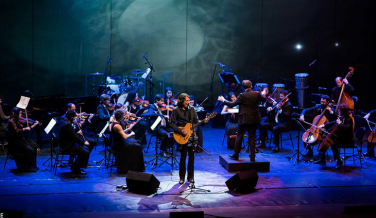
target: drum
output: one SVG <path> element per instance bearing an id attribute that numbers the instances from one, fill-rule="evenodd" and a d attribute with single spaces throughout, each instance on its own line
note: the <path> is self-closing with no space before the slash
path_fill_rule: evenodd
<path id="1" fill-rule="evenodd" d="M 299 109 L 306 108 L 308 100 L 308 87 L 309 89 L 308 82 L 308 78 L 309 74 L 305 73 L 297 73 L 299 74 L 295 74 L 296 89 Z"/>
<path id="2" fill-rule="evenodd" d="M 271 92 L 275 92 L 273 94 L 273 96 L 277 101 L 282 99 L 279 98 L 280 95 L 280 91 L 284 89 L 285 89 L 285 85 L 283 84 L 275 83 L 277 84 L 273 84 L 273 91 Z"/>
<path id="3" fill-rule="evenodd" d="M 116 103 L 120 103 L 124 105 L 125 105 L 127 99 L 128 93 L 124 93 L 122 94 L 118 97 L 118 98 Z"/>
<path id="4" fill-rule="evenodd" d="M 255 86 L 254 90 L 256 91 L 260 91 L 260 92 L 264 89 L 262 88 L 268 87 L 269 88 L 267 83 L 256 83 Z"/>
<path id="5" fill-rule="evenodd" d="M 115 94 L 120 94 L 120 92 L 119 85 L 117 84 L 110 84 L 112 85 L 107 85 L 107 89 L 105 85 L 100 85 L 98 88 L 98 95 L 106 94 L 110 95 Z"/>

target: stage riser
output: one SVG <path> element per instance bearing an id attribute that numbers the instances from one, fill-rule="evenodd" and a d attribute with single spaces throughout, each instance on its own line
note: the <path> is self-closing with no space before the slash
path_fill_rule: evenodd
<path id="1" fill-rule="evenodd" d="M 251 162 L 249 157 L 248 155 L 240 156 L 238 161 L 230 159 L 227 155 L 220 155 L 219 158 L 219 164 L 223 166 L 228 172 L 236 172 L 250 170 L 254 169 L 258 172 L 270 172 L 270 162 L 268 161 L 264 158 L 260 156 L 257 156 L 255 162 Z"/>

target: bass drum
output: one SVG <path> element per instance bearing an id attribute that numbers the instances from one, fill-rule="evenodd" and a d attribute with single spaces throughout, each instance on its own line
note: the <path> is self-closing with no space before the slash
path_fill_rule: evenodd
<path id="1" fill-rule="evenodd" d="M 124 93 L 122 94 L 118 97 L 116 104 L 117 103 L 122 103 L 120 104 L 125 105 L 127 99 L 128 93 Z"/>

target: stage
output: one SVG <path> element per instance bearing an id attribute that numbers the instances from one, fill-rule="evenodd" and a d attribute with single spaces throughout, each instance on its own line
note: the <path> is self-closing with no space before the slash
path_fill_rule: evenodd
<path id="1" fill-rule="evenodd" d="M 227 148 L 226 143 L 222 146 L 224 129 L 215 129 L 208 125 L 203 128 L 204 138 L 204 147 L 211 155 L 204 152 L 196 154 L 195 165 L 195 175 L 196 187 L 210 191 L 195 190 L 191 191 L 187 188 L 188 184 L 178 185 L 179 178 L 177 170 L 168 165 L 152 170 L 150 164 L 146 168 L 146 173 L 152 173 L 160 182 L 160 186 L 156 193 L 148 196 L 131 193 L 127 190 L 117 189 L 116 186 L 126 184 L 124 175 L 116 173 L 116 167 L 111 170 L 102 167 L 99 171 L 95 161 L 103 159 L 103 148 L 100 143 L 90 157 L 89 166 L 87 170 L 88 174 L 84 176 L 75 176 L 71 174 L 69 168 L 57 168 L 57 174 L 41 165 L 49 158 L 49 144 L 44 145 L 42 151 L 38 157 L 38 166 L 40 170 L 35 173 L 19 173 L 14 170 L 16 166 L 14 160 L 8 160 L 6 168 L 0 170 L 1 182 L 0 193 L 1 209 L 22 210 L 26 217 L 90 217 L 169 217 L 169 212 L 192 211 L 204 211 L 206 217 L 277 217 L 349 217 L 372 217 L 376 214 L 365 214 L 359 212 L 366 212 L 367 208 L 355 208 L 355 214 L 344 214 L 345 206 L 376 205 L 376 182 L 375 159 L 366 158 L 361 169 L 358 158 L 353 164 L 352 158 L 346 161 L 346 167 L 336 170 L 334 161 L 328 161 L 325 167 L 301 161 L 294 166 L 294 159 L 289 161 L 287 157 L 293 156 L 294 151 L 290 141 L 284 141 L 283 148 L 280 152 L 274 154 L 269 146 L 256 156 L 256 160 L 260 158 L 270 161 L 270 172 L 258 172 L 259 178 L 255 191 L 248 194 L 241 194 L 229 192 L 225 182 L 236 173 L 229 173 L 219 162 L 219 155 L 225 156 L 233 152 Z M 145 161 L 152 159 L 154 152 L 153 147 L 145 156 Z M 297 146 L 297 132 L 293 131 L 294 146 Z M 6 156 L 3 152 L 0 158 L 3 165 Z M 332 153 L 329 149 L 329 159 L 332 159 Z M 303 151 L 302 143 L 299 150 Z M 176 153 L 178 161 L 180 155 Z M 313 151 L 316 156 L 318 151 Z"/>

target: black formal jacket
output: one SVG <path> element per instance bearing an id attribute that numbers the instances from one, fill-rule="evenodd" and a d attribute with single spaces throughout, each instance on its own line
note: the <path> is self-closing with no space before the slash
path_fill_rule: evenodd
<path id="1" fill-rule="evenodd" d="M 238 125 L 247 124 L 253 124 L 257 123 L 261 121 L 261 115 L 258 106 L 259 101 L 263 102 L 267 100 L 260 94 L 260 92 L 254 91 L 250 89 L 248 89 L 243 93 L 239 94 L 238 98 L 232 102 L 226 100 L 225 99 L 224 104 L 230 107 L 235 107 L 233 106 L 239 105 L 239 110 Z"/>
<path id="2" fill-rule="evenodd" d="M 282 124 L 287 126 L 291 125 L 292 120 L 291 117 L 293 109 L 293 107 L 290 101 L 288 101 L 280 108 L 282 109 L 282 113 L 278 115 L 278 124 Z M 273 118 L 274 119 L 275 115 Z M 275 110 L 277 110 L 276 108 Z"/>
<path id="3" fill-rule="evenodd" d="M 332 89 L 332 94 L 331 99 L 335 101 L 336 104 L 338 101 L 339 96 L 342 89 L 341 87 L 337 86 Z M 346 86 L 345 84 L 344 92 L 348 93 L 350 96 L 354 90 L 354 88 L 349 82 Z"/>
<path id="4" fill-rule="evenodd" d="M 352 146 L 354 145 L 353 136 L 353 120 L 351 117 L 347 116 L 345 116 L 345 117 L 341 119 L 342 124 L 338 124 L 338 130 L 336 140 L 339 141 L 341 147 L 342 146 Z M 325 124 L 325 128 L 327 129 L 331 127 L 336 124 L 336 120 Z"/>
<path id="5" fill-rule="evenodd" d="M 80 146 L 84 145 L 84 141 L 81 140 L 75 133 L 73 128 L 72 123 L 67 120 L 63 120 L 61 124 L 60 134 L 59 135 L 60 147 L 65 150 L 69 149 L 73 146 L 77 144 L 82 145 Z"/>
<path id="6" fill-rule="evenodd" d="M 322 113 L 321 106 L 322 105 L 318 104 L 313 107 L 305 109 L 301 112 L 301 115 L 305 115 L 307 113 L 312 113 L 313 119 L 317 116 L 321 114 Z M 332 114 L 327 110 L 325 111 L 324 116 L 330 121 L 332 121 L 336 119 L 337 117 L 335 113 L 333 108 L 332 107 L 333 114 Z"/>
<path id="7" fill-rule="evenodd" d="M 98 131 L 102 131 L 106 124 L 109 120 L 111 116 L 107 108 L 101 104 L 97 106 L 98 122 Z"/>

